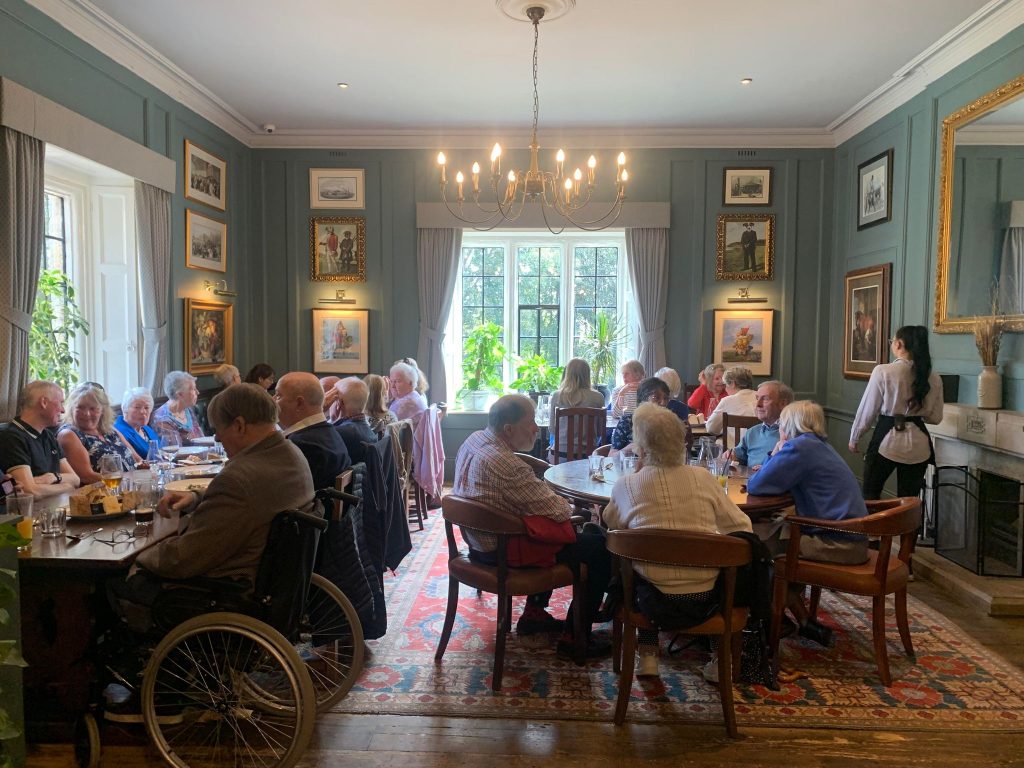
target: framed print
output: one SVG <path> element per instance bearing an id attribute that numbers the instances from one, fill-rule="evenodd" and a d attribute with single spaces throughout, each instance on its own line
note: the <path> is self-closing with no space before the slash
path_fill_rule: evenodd
<path id="1" fill-rule="evenodd" d="M 314 309 L 312 338 L 314 351 L 313 372 L 344 374 L 364 374 L 369 371 L 368 358 L 369 331 L 368 326 L 369 310 L 350 310 Z"/>
<path id="2" fill-rule="evenodd" d="M 845 279 L 845 296 L 843 369 L 844 377 L 852 379 L 868 379 L 873 368 L 888 360 L 891 288 L 890 263 L 847 272 Z"/>
<path id="3" fill-rule="evenodd" d="M 771 204 L 771 168 L 724 168 L 723 205 L 728 206 L 766 206 Z"/>
<path id="4" fill-rule="evenodd" d="M 207 217 L 186 208 L 186 267 L 196 269 L 202 269 L 226 273 L 226 224 Z"/>
<path id="5" fill-rule="evenodd" d="M 332 281 L 365 282 L 365 217 L 315 217 L 310 219 L 310 279 L 316 281 Z"/>
<path id="6" fill-rule="evenodd" d="M 717 251 L 716 280 L 773 280 L 774 240 L 774 214 L 719 214 L 717 220 Z"/>
<path id="7" fill-rule="evenodd" d="M 861 230 L 891 220 L 892 214 L 891 198 L 893 185 L 892 166 L 894 150 L 890 149 L 858 165 L 858 180 L 857 199 L 858 203 L 857 220 L 857 229 Z"/>
<path id="8" fill-rule="evenodd" d="M 365 209 L 365 177 L 363 169 L 344 169 L 310 168 L 310 209 Z"/>
<path id="9" fill-rule="evenodd" d="M 186 198 L 208 205 L 223 211 L 226 207 L 226 162 L 185 139 L 184 189 Z"/>
<path id="10" fill-rule="evenodd" d="M 771 376 L 772 369 L 773 310 L 723 310 L 715 309 L 714 314 L 714 343 L 713 362 L 723 364 L 727 367 L 739 365 L 749 368 L 754 376 Z"/>
<path id="11" fill-rule="evenodd" d="M 210 373 L 223 364 L 233 364 L 233 309 L 232 304 L 185 298 L 185 359 L 186 371 L 191 374 Z"/>

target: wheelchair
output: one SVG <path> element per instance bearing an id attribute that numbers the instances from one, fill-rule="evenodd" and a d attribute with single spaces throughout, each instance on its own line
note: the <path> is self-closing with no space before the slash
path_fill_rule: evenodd
<path id="1" fill-rule="evenodd" d="M 251 595 L 247 587 L 210 579 L 192 579 L 170 583 L 153 606 L 153 621 L 161 638 L 152 649 L 142 675 L 140 701 L 146 733 L 166 764 L 181 768 L 207 766 L 292 766 L 300 759 L 312 736 L 317 714 L 330 708 L 349 691 L 361 671 L 365 647 L 359 617 L 348 599 L 334 584 L 312 572 L 319 535 L 329 524 L 323 516 L 323 500 L 338 497 L 355 504 L 359 498 L 326 488 L 303 510 L 282 511 L 273 520 Z M 81 717 L 76 727 L 75 751 L 79 766 L 89 768 L 99 765 L 101 750 L 98 717 L 103 717 L 100 704 Z"/>

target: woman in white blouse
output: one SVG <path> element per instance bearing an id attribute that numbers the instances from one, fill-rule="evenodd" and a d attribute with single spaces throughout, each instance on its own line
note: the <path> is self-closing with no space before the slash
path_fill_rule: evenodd
<path id="1" fill-rule="evenodd" d="M 938 424 L 943 416 L 942 380 L 932 371 L 927 329 L 923 326 L 903 326 L 890 341 L 890 349 L 895 362 L 876 366 L 873 370 L 859 406 L 851 431 L 849 446 L 851 452 L 857 453 L 859 438 L 878 420 L 864 457 L 863 495 L 865 499 L 878 499 L 886 481 L 895 468 L 897 475 L 897 496 L 917 496 L 921 489 L 926 468 L 933 457 L 931 441 L 925 424 Z"/>

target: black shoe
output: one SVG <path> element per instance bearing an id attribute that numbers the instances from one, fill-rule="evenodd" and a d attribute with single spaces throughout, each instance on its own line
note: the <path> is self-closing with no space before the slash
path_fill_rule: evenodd
<path id="1" fill-rule="evenodd" d="M 800 636 L 810 640 L 824 647 L 830 647 L 832 638 L 832 630 L 816 621 L 812 620 L 808 620 L 804 625 L 799 628 L 798 633 Z"/>
<path id="2" fill-rule="evenodd" d="M 591 637 L 587 642 L 585 654 L 585 659 L 597 659 L 604 658 L 610 655 L 612 650 L 611 644 L 606 641 L 598 641 Z M 575 652 L 576 650 L 575 641 L 571 639 L 559 639 L 556 645 L 556 655 L 559 659 L 571 661 L 575 660 Z"/>
<path id="3" fill-rule="evenodd" d="M 519 619 L 516 625 L 516 633 L 521 636 L 526 636 L 545 633 L 559 633 L 563 631 L 564 626 L 564 622 L 551 616 L 546 611 L 539 614 L 528 616 L 524 613 Z"/>

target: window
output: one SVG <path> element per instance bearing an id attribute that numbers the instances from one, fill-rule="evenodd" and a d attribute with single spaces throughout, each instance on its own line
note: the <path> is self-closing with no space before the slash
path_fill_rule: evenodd
<path id="1" fill-rule="evenodd" d="M 509 352 L 522 358 L 541 354 L 550 365 L 561 366 L 577 353 L 579 336 L 602 313 L 624 317 L 631 328 L 636 324 L 625 256 L 625 242 L 622 232 L 580 233 L 556 235 L 520 231 L 482 233 L 466 232 L 463 239 L 462 256 L 444 345 L 449 388 L 454 393 L 462 388 L 462 354 L 464 338 L 481 323 L 494 322 L 503 327 L 505 344 Z M 506 385 L 515 378 L 515 361 L 506 361 L 503 374 Z M 620 350 L 620 363 L 636 355 L 632 340 Z"/>

